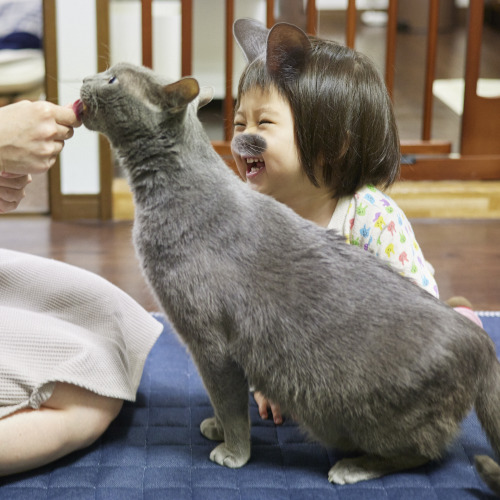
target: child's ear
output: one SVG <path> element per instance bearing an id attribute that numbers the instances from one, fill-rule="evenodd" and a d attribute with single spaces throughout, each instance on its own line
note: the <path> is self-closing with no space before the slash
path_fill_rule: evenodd
<path id="1" fill-rule="evenodd" d="M 190 77 L 186 77 L 178 81 L 163 87 L 164 96 L 171 112 L 179 112 L 186 108 L 190 102 L 194 100 L 198 95 L 200 91 L 199 85 L 196 79 Z"/>
<path id="2" fill-rule="evenodd" d="M 267 46 L 266 63 L 268 71 L 271 75 L 279 80 L 288 80 L 296 78 L 303 70 L 311 48 L 311 43 L 307 35 L 299 28 L 293 25 L 286 23 L 278 23 L 270 30 L 267 41 Z"/>
<path id="3" fill-rule="evenodd" d="M 247 61 L 249 64 L 251 62 L 259 56 L 265 53 L 267 36 L 268 38 L 269 30 L 264 25 L 253 19 L 245 18 L 236 20 L 233 25 L 233 33 L 236 41 L 242 50 Z"/>
<path id="4" fill-rule="evenodd" d="M 198 107 L 198 109 L 206 105 L 212 101 L 214 93 L 214 89 L 211 87 L 201 87 L 199 94 Z"/>

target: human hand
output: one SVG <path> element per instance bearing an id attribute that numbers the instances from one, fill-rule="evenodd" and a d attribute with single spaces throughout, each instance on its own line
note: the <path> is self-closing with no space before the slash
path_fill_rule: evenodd
<path id="1" fill-rule="evenodd" d="M 31 175 L 19 175 L 3 173 L 0 172 L 0 213 L 5 213 L 16 209 L 20 202 L 25 197 L 25 192 L 24 188 L 31 182 Z"/>
<path id="2" fill-rule="evenodd" d="M 45 101 L 21 101 L 0 108 L 0 172 L 22 175 L 43 173 L 53 166 L 58 155 L 64 147 L 64 141 L 72 137 L 74 132 L 73 128 L 82 125 L 71 106 L 64 107 Z"/>
<path id="3" fill-rule="evenodd" d="M 278 404 L 273 403 L 263 396 L 263 394 L 258 391 L 254 391 L 254 398 L 258 406 L 259 412 L 262 419 L 267 419 L 269 410 L 270 408 L 273 416 L 274 423 L 277 425 L 282 425 L 283 421 L 280 408 Z"/>

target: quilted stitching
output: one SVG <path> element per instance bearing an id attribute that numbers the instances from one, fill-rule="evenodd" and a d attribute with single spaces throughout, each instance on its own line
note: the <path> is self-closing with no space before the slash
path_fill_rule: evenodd
<path id="1" fill-rule="evenodd" d="M 432 463 L 413 471 L 395 474 L 379 479 L 347 486 L 330 485 L 327 480 L 328 468 L 343 455 L 307 440 L 292 421 L 288 421 L 281 427 L 260 419 L 252 397 L 250 410 L 252 425 L 252 458 L 246 466 L 235 471 L 214 464 L 207 458 L 214 445 L 199 433 L 199 422 L 212 414 L 208 397 L 191 358 L 163 317 L 158 315 L 165 328 L 147 360 L 136 403 L 126 403 L 120 415 L 96 444 L 39 470 L 0 480 L 0 499 L 116 499 L 123 500 L 152 499 L 199 500 L 223 499 L 355 500 L 433 500 L 490 499 L 495 498 L 479 479 L 472 464 L 473 456 L 479 453 L 492 455 L 492 451 L 474 413 L 463 422 L 461 435 L 440 463 Z M 500 314 L 480 314 L 485 328 L 500 349 Z"/>

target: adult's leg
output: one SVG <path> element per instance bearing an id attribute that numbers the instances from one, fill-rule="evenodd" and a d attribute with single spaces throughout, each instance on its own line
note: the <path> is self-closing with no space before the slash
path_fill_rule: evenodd
<path id="1" fill-rule="evenodd" d="M 72 452 L 89 446 L 100 437 L 118 414 L 123 404 L 122 400 L 101 396 L 80 387 L 63 383 L 56 383 L 52 396 L 38 410 L 28 409 L 22 410 L 0 420 L 0 477 L 32 469 L 44 465 Z"/>

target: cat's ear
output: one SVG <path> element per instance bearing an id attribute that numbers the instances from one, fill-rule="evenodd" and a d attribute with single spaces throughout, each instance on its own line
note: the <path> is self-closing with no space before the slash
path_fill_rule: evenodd
<path id="1" fill-rule="evenodd" d="M 163 87 L 164 96 L 171 112 L 178 112 L 184 110 L 188 105 L 191 102 L 197 97 L 200 91 L 199 85 L 196 79 L 190 77 L 186 77 L 178 81 Z"/>
<path id="2" fill-rule="evenodd" d="M 234 38 L 242 50 L 247 62 L 251 62 L 259 56 L 265 53 L 267 38 L 270 31 L 262 24 L 254 19 L 244 18 L 235 21 L 233 27 Z"/>
<path id="3" fill-rule="evenodd" d="M 294 80 L 303 70 L 312 47 L 308 36 L 299 28 L 293 25 L 286 23 L 278 23 L 270 30 L 267 41 L 266 56 L 266 63 L 268 71 L 271 75 L 279 80 Z"/>
<path id="4" fill-rule="evenodd" d="M 199 109 L 212 101 L 214 94 L 214 89 L 211 87 L 201 87 L 199 95 L 198 108 Z"/>

